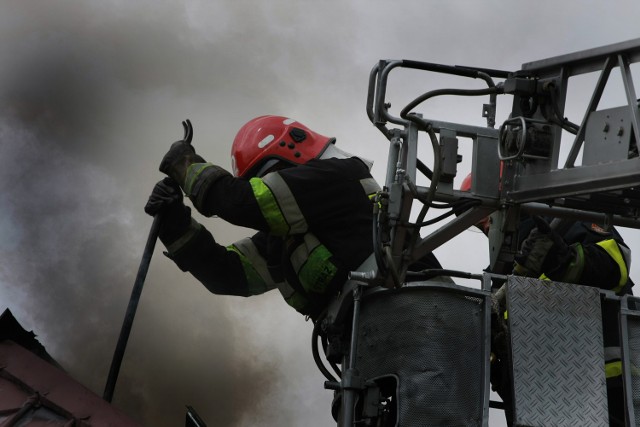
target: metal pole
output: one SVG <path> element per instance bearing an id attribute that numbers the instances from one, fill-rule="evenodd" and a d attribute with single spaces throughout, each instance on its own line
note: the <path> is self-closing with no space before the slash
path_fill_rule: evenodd
<path id="1" fill-rule="evenodd" d="M 355 406 L 358 390 L 361 387 L 359 374 L 355 367 L 356 363 L 357 343 L 359 320 L 361 303 L 362 285 L 357 285 L 353 291 L 354 299 L 352 324 L 351 333 L 349 355 L 344 358 L 345 364 L 341 382 L 342 394 L 342 410 L 339 422 L 339 427 L 351 427 L 355 425 Z"/>
<path id="2" fill-rule="evenodd" d="M 161 215 L 157 214 L 154 218 L 144 250 L 125 316 L 112 361 L 103 396 L 104 400 L 111 402 L 126 347 L 142 290 L 156 242 L 158 237 L 161 219 Z"/>

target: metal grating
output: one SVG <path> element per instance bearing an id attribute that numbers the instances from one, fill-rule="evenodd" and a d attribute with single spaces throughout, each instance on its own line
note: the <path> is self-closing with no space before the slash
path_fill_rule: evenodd
<path id="1" fill-rule="evenodd" d="M 359 331 L 357 368 L 365 379 L 393 376 L 397 381 L 398 426 L 404 427 L 413 426 L 426 427 L 481 426 L 483 419 L 483 361 L 485 349 L 483 345 L 483 298 L 453 292 L 446 288 L 431 288 L 427 286 L 411 286 L 392 291 L 385 291 L 366 296 L 363 300 Z"/>
<path id="2" fill-rule="evenodd" d="M 514 425 L 534 427 L 541 426 L 574 427 L 579 426 L 608 426 L 608 421 L 600 297 L 597 288 L 512 276 L 508 279 L 507 304 L 513 367 L 514 397 Z"/>
<path id="3" fill-rule="evenodd" d="M 629 355 L 629 360 L 631 368 L 631 388 L 633 405 L 635 417 L 635 426 L 640 427 L 640 378 L 635 371 L 640 365 L 640 319 L 636 317 L 628 317 L 628 333 Z"/>

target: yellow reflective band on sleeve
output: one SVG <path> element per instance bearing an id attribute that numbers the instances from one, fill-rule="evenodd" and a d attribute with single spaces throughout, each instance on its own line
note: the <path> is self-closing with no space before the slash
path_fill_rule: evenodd
<path id="1" fill-rule="evenodd" d="M 277 286 L 282 296 L 287 303 L 297 311 L 303 313 L 309 302 L 305 296 L 293 289 L 293 287 L 285 281 L 277 284 Z"/>
<path id="2" fill-rule="evenodd" d="M 283 177 L 278 172 L 265 175 L 262 179 L 263 183 L 269 188 L 280 209 L 280 213 L 284 218 L 289 228 L 287 234 L 302 234 L 308 232 L 308 225 L 304 216 L 298 204 L 296 197 Z"/>
<path id="3" fill-rule="evenodd" d="M 243 258 L 243 260 L 247 262 L 266 284 L 266 288 L 265 291 L 273 289 L 277 286 L 271 275 L 266 259 L 262 256 L 260 254 L 252 239 L 247 237 L 238 241 L 234 242 L 232 246 L 239 251 Z"/>
<path id="4" fill-rule="evenodd" d="M 259 295 L 271 289 L 263 278 L 258 273 L 246 256 L 234 245 L 226 246 L 227 251 L 236 253 L 240 259 L 243 269 L 248 285 L 248 290 L 251 295 Z"/>
<path id="5" fill-rule="evenodd" d="M 323 293 L 334 278 L 338 270 L 331 260 L 333 254 L 311 233 L 305 233 L 303 239 L 291 253 L 289 258 L 292 266 L 304 290 L 308 292 Z"/>
<path id="6" fill-rule="evenodd" d="M 622 361 L 615 361 L 606 363 L 605 364 L 605 376 L 607 379 L 617 377 L 622 375 Z M 631 375 L 634 377 L 640 377 L 640 369 L 633 365 L 631 365 Z"/>
<path id="7" fill-rule="evenodd" d="M 286 302 L 297 311 L 303 313 L 305 308 L 308 304 L 309 301 L 300 293 L 295 290 L 290 284 L 285 281 L 277 283 L 278 289 Z"/>
<path id="8" fill-rule="evenodd" d="M 186 195 L 190 196 L 194 185 L 198 178 L 204 170 L 214 165 L 211 163 L 194 163 L 188 167 L 185 179 L 185 186 L 184 190 Z"/>
<path id="9" fill-rule="evenodd" d="M 617 287 L 611 290 L 617 293 L 621 290 L 623 286 L 627 283 L 628 279 L 628 271 L 626 263 L 623 255 L 621 252 L 617 242 L 613 239 L 608 239 L 597 243 L 597 245 L 603 248 L 616 263 L 618 265 L 620 272 L 620 280 Z"/>
<path id="10" fill-rule="evenodd" d="M 610 362 L 605 364 L 605 376 L 607 379 L 619 376 L 623 375 L 622 374 L 622 362 L 620 361 L 616 361 L 614 362 Z"/>
<path id="11" fill-rule="evenodd" d="M 299 293 L 295 292 L 289 296 L 284 298 L 286 302 L 298 312 L 303 312 L 309 301 Z"/>
<path id="12" fill-rule="evenodd" d="M 269 188 L 261 178 L 251 178 L 250 183 L 255 197 L 257 201 L 262 214 L 266 221 L 272 234 L 278 236 L 284 236 L 288 234 L 290 228 L 281 210 L 275 197 Z"/>
<path id="13" fill-rule="evenodd" d="M 332 255 L 324 245 L 320 245 L 313 249 L 308 258 L 298 273 L 299 279 L 304 289 L 310 291 L 317 293 L 323 293 L 336 275 L 337 269 L 330 259 Z"/>

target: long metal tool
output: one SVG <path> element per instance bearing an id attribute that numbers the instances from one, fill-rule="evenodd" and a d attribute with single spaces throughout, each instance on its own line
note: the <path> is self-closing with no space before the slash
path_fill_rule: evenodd
<path id="1" fill-rule="evenodd" d="M 124 354 L 143 287 L 157 239 L 158 237 L 161 219 L 161 215 L 157 214 L 154 218 L 144 250 L 125 316 L 112 361 L 103 396 L 104 400 L 111 402 Z"/>
<path id="2" fill-rule="evenodd" d="M 103 396 L 104 400 L 111 402 L 126 347 L 139 301 L 146 276 L 158 237 L 162 215 L 159 212 L 154 218 L 145 247 L 127 309 L 121 330 L 112 361 Z M 193 129 L 190 120 L 186 119 L 182 124 L 184 131 L 183 141 L 190 145 L 193 137 Z"/>

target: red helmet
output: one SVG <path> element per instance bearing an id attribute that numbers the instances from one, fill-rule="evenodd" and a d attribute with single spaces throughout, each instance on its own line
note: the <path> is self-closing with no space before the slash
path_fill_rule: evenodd
<path id="1" fill-rule="evenodd" d="M 472 180 L 472 175 L 470 172 L 463 180 L 460 186 L 459 190 L 464 192 L 468 192 L 471 190 Z"/>
<path id="2" fill-rule="evenodd" d="M 295 164 L 302 164 L 321 155 L 328 145 L 335 142 L 335 138 L 330 138 L 314 132 L 301 123 L 287 117 L 268 115 L 255 118 L 246 123 L 238 132 L 233 142 L 231 151 L 234 176 L 245 177 L 260 176 L 270 167 L 279 161 L 284 161 Z"/>
<path id="3" fill-rule="evenodd" d="M 490 225 L 490 217 L 487 216 L 476 223 L 475 226 L 486 234 L 488 233 Z M 460 186 L 460 191 L 465 192 L 470 192 L 472 184 L 472 175 L 470 172 L 463 180 Z"/>

